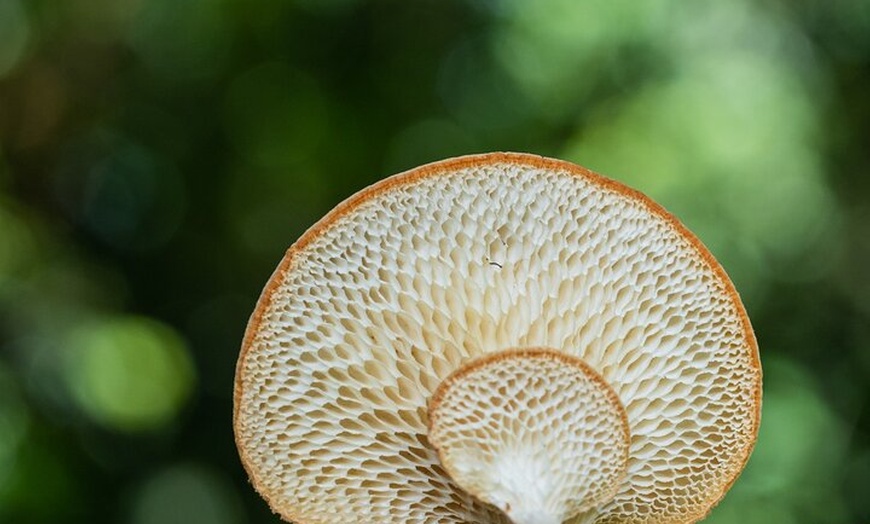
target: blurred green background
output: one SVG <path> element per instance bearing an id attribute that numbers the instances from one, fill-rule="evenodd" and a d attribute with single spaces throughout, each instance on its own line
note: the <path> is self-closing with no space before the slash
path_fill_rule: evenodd
<path id="1" fill-rule="evenodd" d="M 472 152 L 518 149 L 571 160 L 640 188 L 670 209 L 701 237 L 731 274 L 754 321 L 766 369 L 761 438 L 748 468 L 709 523 L 846 523 L 870 520 L 870 2 L 855 0 L 680 1 L 674 0 L 417 0 L 413 1 L 307 0 L 0 0 L 0 523 L 251 524 L 277 522 L 247 482 L 234 449 L 231 422 L 233 368 L 245 324 L 262 286 L 288 245 L 339 200 L 382 177 L 432 160 Z"/>

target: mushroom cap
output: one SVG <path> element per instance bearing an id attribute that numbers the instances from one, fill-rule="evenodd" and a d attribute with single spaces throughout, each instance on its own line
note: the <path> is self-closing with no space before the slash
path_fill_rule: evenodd
<path id="1" fill-rule="evenodd" d="M 516 524 L 557 524 L 608 501 L 617 491 L 626 471 L 630 433 L 624 409 L 611 387 L 581 359 L 547 348 L 525 348 L 488 354 L 464 365 L 445 379 L 433 395 L 429 409 L 429 441 L 438 452 L 443 467 L 461 487 L 478 498 L 501 509 Z"/>
<path id="2" fill-rule="evenodd" d="M 739 297 L 722 268 L 696 238 L 660 206 L 638 192 L 572 164 L 525 154 L 495 153 L 436 162 L 384 180 L 346 200 L 305 233 L 290 249 L 265 287 L 246 331 L 236 372 L 234 426 L 239 454 L 256 489 L 283 518 L 299 523 L 509 522 L 500 511 L 475 499 L 449 478 L 427 438 L 427 402 L 442 380 L 468 360 L 508 348 L 548 347 L 582 359 L 608 383 L 623 404 L 631 433 L 627 471 L 613 499 L 577 516 L 575 522 L 684 523 L 702 519 L 733 483 L 750 455 L 760 422 L 761 372 L 756 341 Z"/>

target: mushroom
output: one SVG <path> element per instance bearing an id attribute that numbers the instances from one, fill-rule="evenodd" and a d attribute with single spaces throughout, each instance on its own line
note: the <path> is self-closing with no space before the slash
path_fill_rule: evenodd
<path id="1" fill-rule="evenodd" d="M 503 510 L 515 524 L 560 524 L 565 520 L 612 498 L 625 474 L 630 433 L 624 409 L 612 388 L 581 359 L 551 349 L 531 348 L 490 353 L 463 366 L 440 384 L 430 402 L 429 441 L 436 449 L 447 472 L 460 486 L 480 499 Z"/>
<path id="2" fill-rule="evenodd" d="M 643 194 L 570 163 L 525 154 L 495 153 L 439 161 L 384 180 L 342 202 L 292 245 L 264 289 L 248 325 L 236 371 L 233 426 L 241 459 L 255 488 L 282 518 L 299 524 L 396 523 L 584 524 L 629 522 L 688 524 L 702 519 L 730 488 L 750 456 L 760 423 L 761 370 L 755 337 L 734 285 L 707 249 L 675 218 Z"/>

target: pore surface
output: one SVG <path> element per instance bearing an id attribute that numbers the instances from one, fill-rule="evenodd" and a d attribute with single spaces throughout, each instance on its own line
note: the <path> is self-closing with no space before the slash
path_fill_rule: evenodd
<path id="1" fill-rule="evenodd" d="M 470 362 L 446 378 L 435 392 L 429 408 L 429 441 L 438 451 L 443 466 L 459 485 L 482 500 L 503 510 L 515 524 L 560 524 L 566 519 L 610 500 L 624 476 L 628 450 L 629 432 L 624 410 L 612 389 L 581 360 L 547 348 L 526 348 L 499 352 Z"/>
<path id="2" fill-rule="evenodd" d="M 626 477 L 612 501 L 579 517 L 584 522 L 688 522 L 700 517 L 719 498 L 745 462 L 757 423 L 758 375 L 756 357 L 736 295 L 699 247 L 645 201 L 578 169 L 527 164 L 520 160 L 436 167 L 424 175 L 396 177 L 328 217 L 291 249 L 265 292 L 238 366 L 236 428 L 238 444 L 255 486 L 282 516 L 304 523 L 507 522 L 502 514 L 465 493 L 445 473 L 427 439 L 427 401 L 442 379 L 470 358 L 513 347 L 547 346 L 583 359 L 609 383 L 625 407 L 632 437 Z"/>

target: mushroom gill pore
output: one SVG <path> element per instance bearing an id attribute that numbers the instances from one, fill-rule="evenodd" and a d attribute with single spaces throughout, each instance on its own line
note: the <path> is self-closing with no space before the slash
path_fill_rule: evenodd
<path id="1" fill-rule="evenodd" d="M 266 286 L 250 320 L 237 366 L 234 399 L 234 432 L 241 459 L 255 488 L 283 519 L 301 524 L 392 523 L 690 523 L 703 519 L 734 482 L 751 454 L 760 422 L 761 371 L 754 334 L 734 286 L 706 247 L 675 218 L 642 194 L 571 163 L 519 153 L 491 153 L 436 162 L 380 181 L 337 206 L 290 247 Z"/>

